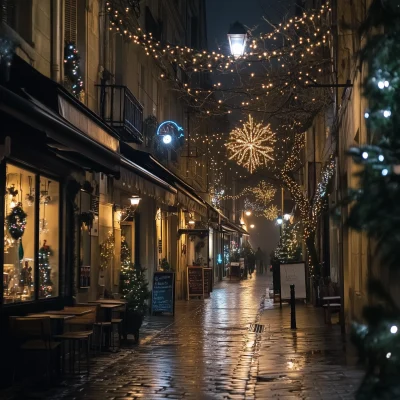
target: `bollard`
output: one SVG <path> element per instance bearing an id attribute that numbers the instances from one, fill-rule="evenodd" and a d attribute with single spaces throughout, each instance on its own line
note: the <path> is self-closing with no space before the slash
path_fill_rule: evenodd
<path id="1" fill-rule="evenodd" d="M 295 299 L 295 285 L 293 284 L 291 285 L 290 286 L 291 304 L 291 329 L 297 329 L 296 326 L 296 318 Z"/>

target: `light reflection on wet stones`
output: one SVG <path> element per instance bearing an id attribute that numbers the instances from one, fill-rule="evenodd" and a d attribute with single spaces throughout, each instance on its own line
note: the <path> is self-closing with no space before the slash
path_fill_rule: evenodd
<path id="1" fill-rule="evenodd" d="M 299 328 L 295 333 L 290 330 L 290 311 L 287 305 L 281 310 L 268 299 L 263 297 L 268 292 L 269 282 L 265 275 L 250 280 L 239 282 L 224 282 L 215 288 L 210 299 L 203 301 L 177 302 L 176 317 L 151 317 L 142 329 L 142 343 L 135 348 L 123 349 L 118 354 L 103 354 L 93 359 L 92 374 L 88 380 L 85 376 L 64 382 L 63 386 L 46 393 L 40 398 L 76 400 L 126 399 L 275 399 L 351 399 L 361 375 L 348 362 L 338 327 L 323 326 L 322 310 L 311 307 L 297 307 L 297 324 Z M 251 323 L 265 325 L 265 332 L 259 334 L 248 331 Z"/>

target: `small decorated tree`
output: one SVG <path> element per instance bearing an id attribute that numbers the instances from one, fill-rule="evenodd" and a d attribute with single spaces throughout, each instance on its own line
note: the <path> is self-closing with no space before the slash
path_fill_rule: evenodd
<path id="1" fill-rule="evenodd" d="M 145 269 L 132 263 L 129 246 L 124 236 L 122 237 L 121 244 L 121 264 L 120 287 L 120 292 L 122 296 L 127 302 L 127 332 L 134 334 L 136 343 L 138 341 L 139 335 L 139 330 L 143 320 L 143 318 L 148 308 L 147 301 L 150 295 L 147 280 L 145 276 Z"/>
<path id="2" fill-rule="evenodd" d="M 296 224 L 286 223 L 282 228 L 282 232 L 280 242 L 275 251 L 275 256 L 279 261 L 281 263 L 288 263 L 293 262 L 300 261 L 302 257 L 301 245 L 298 239 L 299 235 L 298 229 Z"/>
<path id="3" fill-rule="evenodd" d="M 39 250 L 38 258 L 39 266 L 39 297 L 44 298 L 51 297 L 53 289 L 53 284 L 51 280 L 51 268 L 50 261 L 51 251 L 50 246 L 47 245 L 47 240 L 43 240 L 43 246 Z"/>
<path id="4" fill-rule="evenodd" d="M 128 310 L 132 311 L 139 314 L 144 315 L 148 309 L 147 300 L 149 296 L 148 282 L 145 276 L 145 269 L 131 263 L 127 277 L 125 278 L 126 288 L 126 295 L 124 296 L 128 303 Z"/>

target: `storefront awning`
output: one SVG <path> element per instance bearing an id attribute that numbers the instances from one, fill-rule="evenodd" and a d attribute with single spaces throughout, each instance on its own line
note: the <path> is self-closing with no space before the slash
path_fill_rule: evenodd
<path id="1" fill-rule="evenodd" d="M 59 156 L 77 164 L 83 168 L 90 169 L 116 176 L 119 176 L 119 155 L 101 145 L 85 135 L 44 105 L 27 95 L 25 98 L 9 90 L 4 87 L 0 86 L 0 109 L 7 114 L 40 131 L 44 132 L 49 139 L 48 146 Z"/>
<path id="2" fill-rule="evenodd" d="M 209 217 L 212 219 L 214 219 L 216 220 L 212 222 L 221 222 L 228 220 L 228 218 L 218 209 L 208 202 L 206 201 L 207 206 L 209 209 L 210 213 Z"/>
<path id="3" fill-rule="evenodd" d="M 200 238 L 204 238 L 208 236 L 209 236 L 209 230 L 207 229 L 179 229 L 178 232 L 178 239 L 180 238 L 182 234 L 186 234 L 190 236 L 196 236 Z"/>
<path id="4" fill-rule="evenodd" d="M 242 235 L 248 235 L 248 232 L 245 230 L 240 226 L 227 220 L 228 221 L 224 221 L 221 225 L 222 230 L 226 232 L 227 233 L 238 233 Z"/>
<path id="5" fill-rule="evenodd" d="M 115 186 L 123 190 L 131 192 L 134 194 L 144 194 L 155 198 L 169 206 L 175 204 L 177 190 L 164 181 L 125 157 L 121 156 L 121 168 L 120 179 L 115 181 Z"/>
<path id="6" fill-rule="evenodd" d="M 157 161 L 151 154 L 134 149 L 130 146 L 122 142 L 120 145 L 121 154 L 169 184 L 177 190 L 177 203 L 181 204 L 184 208 L 197 213 L 202 216 L 207 217 L 207 209 L 205 201 L 201 197 L 196 194 L 195 190 L 167 168 Z"/>

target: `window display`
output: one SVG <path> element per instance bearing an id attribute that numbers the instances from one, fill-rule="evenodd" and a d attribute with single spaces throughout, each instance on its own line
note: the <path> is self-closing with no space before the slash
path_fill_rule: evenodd
<path id="1" fill-rule="evenodd" d="M 35 185 L 35 174 L 31 172 L 9 164 L 6 171 L 6 184 L 4 234 L 4 267 L 3 271 L 4 303 L 9 303 L 34 300 L 34 271 L 35 215 L 35 200 L 34 196 L 27 202 L 27 195 L 34 193 Z"/>
<path id="2" fill-rule="evenodd" d="M 38 253 L 39 293 L 39 298 L 46 298 L 58 296 L 58 266 L 59 254 L 58 250 L 59 240 L 59 183 L 51 179 L 42 176 L 40 177 L 39 216 L 39 249 Z"/>
<path id="3" fill-rule="evenodd" d="M 6 172 L 6 183 L 4 233 L 3 301 L 6 304 L 58 296 L 59 264 L 59 206 L 60 202 L 59 193 L 59 183 L 45 177 L 40 177 L 33 172 L 7 163 Z M 36 222 L 37 202 L 39 202 L 38 227 Z M 35 296 L 35 282 L 38 282 L 38 294 Z M 39 178 L 39 193 L 36 193 L 36 186 Z M 37 242 L 40 248 L 35 248 Z"/>

